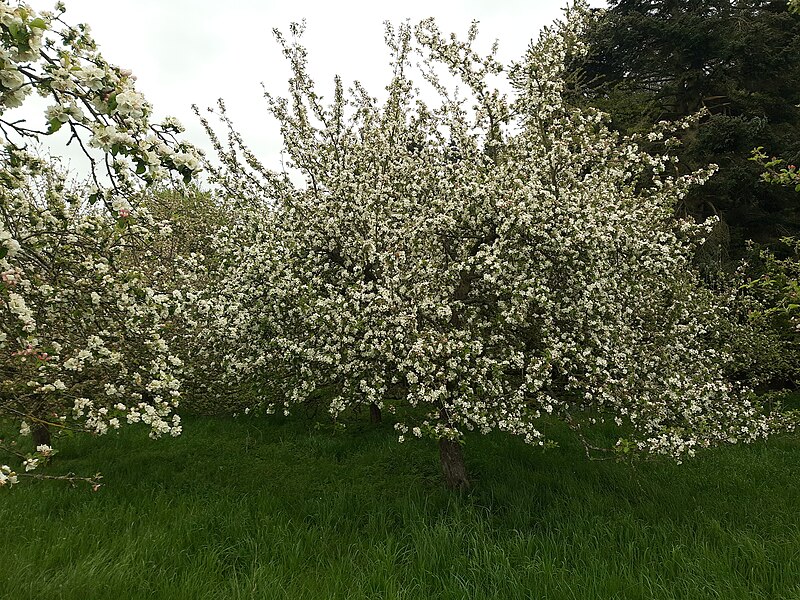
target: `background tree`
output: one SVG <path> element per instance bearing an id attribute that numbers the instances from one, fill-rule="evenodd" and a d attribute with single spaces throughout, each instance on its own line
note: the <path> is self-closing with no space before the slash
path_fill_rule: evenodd
<path id="1" fill-rule="evenodd" d="M 0 450 L 22 460 L 26 473 L 52 454 L 51 435 L 65 429 L 103 434 L 127 423 L 143 422 L 150 426 L 152 436 L 181 433 L 180 418 L 173 414 L 179 398 L 181 360 L 171 352 L 165 337 L 175 325 L 176 300 L 153 285 L 147 265 L 124 260 L 133 250 L 166 243 L 159 240 L 169 233 L 145 209 L 133 206 L 142 187 L 177 176 L 187 182 L 200 169 L 192 147 L 175 139 L 181 125 L 170 118 L 160 125 L 149 122 L 151 107 L 133 85 L 132 73 L 106 63 L 84 26 L 73 27 L 62 19 L 64 8 L 60 3 L 55 12 L 36 13 L 26 4 L 0 1 L 0 130 L 6 142 L 0 154 L 0 419 L 33 439 L 33 452 L 27 457 L 4 441 Z M 69 127 L 72 141 L 81 147 L 92 165 L 89 184 L 72 182 L 55 161 L 37 157 L 27 149 L 27 142 Z M 43 114 L 42 127 L 6 117 L 9 109 L 19 106 L 34 91 L 53 101 Z M 1 465 L 0 485 L 15 483 L 18 476 L 9 465 Z"/>

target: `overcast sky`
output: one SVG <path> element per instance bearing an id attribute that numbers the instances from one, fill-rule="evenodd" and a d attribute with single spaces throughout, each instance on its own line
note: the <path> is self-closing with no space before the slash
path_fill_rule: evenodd
<path id="1" fill-rule="evenodd" d="M 335 73 L 341 75 L 346 84 L 357 78 L 376 96 L 388 82 L 387 55 L 383 40 L 383 22 L 417 21 L 433 15 L 442 31 L 464 34 L 472 20 L 480 21 L 480 47 L 488 49 L 496 38 L 500 43 L 500 58 L 504 63 L 519 57 L 542 27 L 558 17 L 567 0 L 414 0 L 386 3 L 357 0 L 320 1 L 308 0 L 66 0 L 68 23 L 87 22 L 103 54 L 109 62 L 132 70 L 137 77 L 137 87 L 154 106 L 157 118 L 169 115 L 177 117 L 187 128 L 187 139 L 207 149 L 205 136 L 190 108 L 193 103 L 206 108 L 222 96 L 239 130 L 266 165 L 277 169 L 281 145 L 276 127 L 266 115 L 261 83 L 273 93 L 284 94 L 288 72 L 271 32 L 276 27 L 286 32 L 290 22 L 306 19 L 307 27 L 304 42 L 309 51 L 309 70 L 326 96 Z M 52 2 L 29 1 L 35 9 L 50 9 Z M 590 0 L 592 6 L 605 6 L 604 0 Z"/>

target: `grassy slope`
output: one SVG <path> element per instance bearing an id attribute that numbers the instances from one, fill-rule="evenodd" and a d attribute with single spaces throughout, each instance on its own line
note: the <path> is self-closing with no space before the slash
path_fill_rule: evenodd
<path id="1" fill-rule="evenodd" d="M 587 462 L 573 445 L 542 453 L 506 436 L 471 437 L 465 451 L 476 485 L 469 495 L 452 494 L 441 488 L 435 446 L 428 441 L 398 445 L 390 425 L 351 424 L 346 432 L 314 431 L 306 419 L 187 419 L 183 438 L 150 442 L 137 430 L 103 439 L 83 439 L 65 443 L 54 467 L 88 474 L 102 468 L 106 485 L 97 493 L 56 483 L 28 483 L 0 495 L 0 597 L 9 599 L 248 598 L 442 598 L 463 599 L 718 598 L 723 599 L 800 598 L 800 446 L 794 438 L 711 451 L 687 465 L 647 464 L 634 471 L 621 464 Z"/>

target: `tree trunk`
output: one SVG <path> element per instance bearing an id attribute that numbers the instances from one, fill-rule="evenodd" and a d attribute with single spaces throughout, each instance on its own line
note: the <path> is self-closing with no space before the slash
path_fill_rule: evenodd
<path id="1" fill-rule="evenodd" d="M 377 404 L 371 402 L 370 407 L 370 419 L 371 423 L 382 423 L 382 415 L 381 410 Z"/>
<path id="2" fill-rule="evenodd" d="M 48 424 L 44 423 L 33 423 L 31 429 L 32 437 L 35 448 L 36 447 L 43 445 L 51 446 L 51 433 Z"/>
<path id="3" fill-rule="evenodd" d="M 445 480 L 447 487 L 452 489 L 463 490 L 468 488 L 470 484 L 467 475 L 461 444 L 457 441 L 441 438 L 439 441 L 440 459 Z"/>

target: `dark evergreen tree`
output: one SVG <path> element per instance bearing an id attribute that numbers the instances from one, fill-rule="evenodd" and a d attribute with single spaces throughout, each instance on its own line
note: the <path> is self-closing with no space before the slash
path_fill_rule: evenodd
<path id="1" fill-rule="evenodd" d="M 590 53 L 575 66 L 576 101 L 591 104 L 611 113 L 613 125 L 625 133 L 643 131 L 660 120 L 674 120 L 707 108 L 708 114 L 697 127 L 685 132 L 680 157 L 686 170 L 714 162 L 720 166 L 720 173 L 679 208 L 682 212 L 699 218 L 718 213 L 730 229 L 731 255 L 739 255 L 747 238 L 769 243 L 785 235 L 800 235 L 800 203 L 791 191 L 761 183 L 759 166 L 748 160 L 753 147 L 763 146 L 766 152 L 800 163 L 800 70 L 796 64 L 800 53 L 800 17 L 787 11 L 787 0 L 609 0 L 609 6 L 589 35 Z"/>

